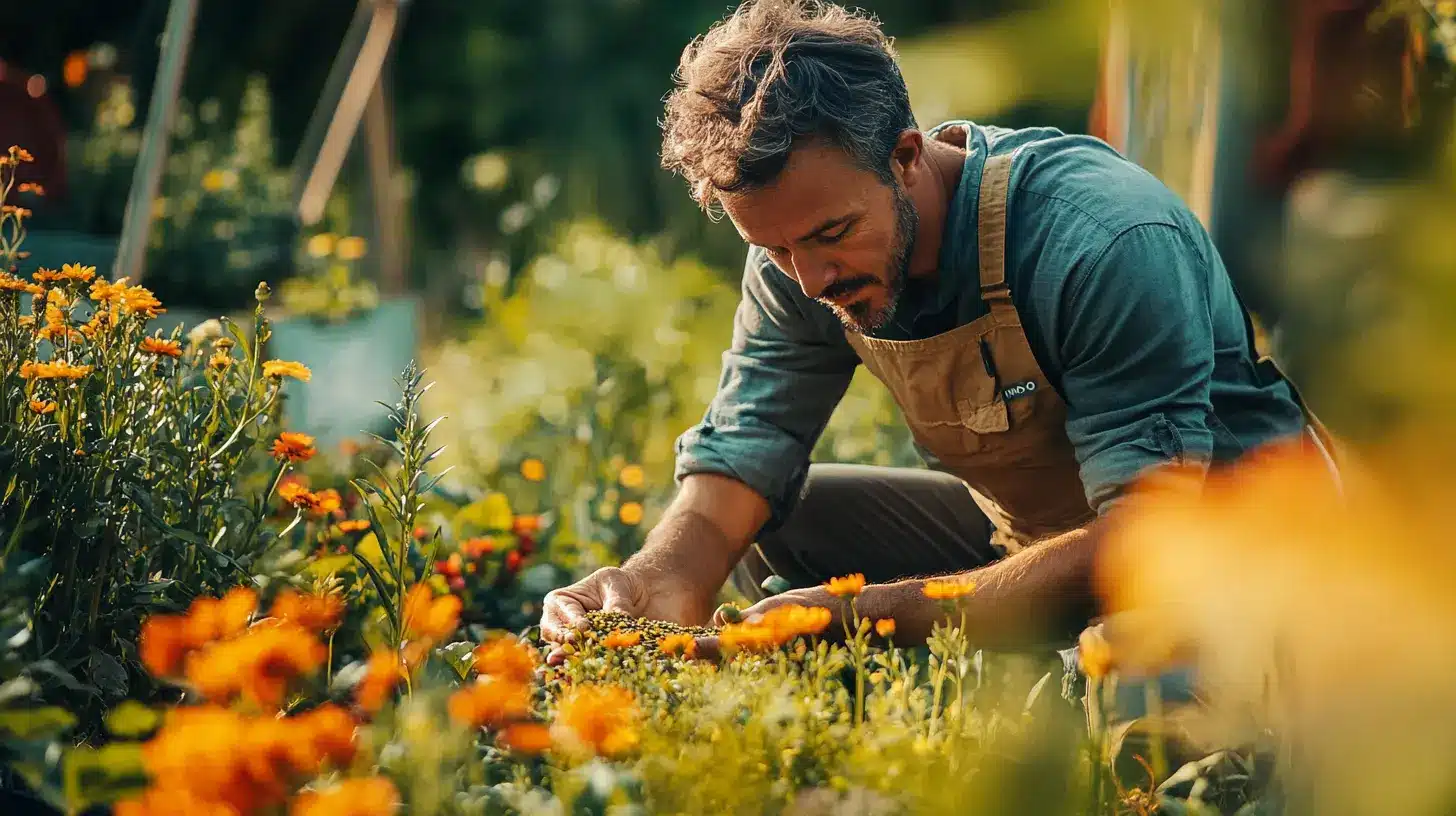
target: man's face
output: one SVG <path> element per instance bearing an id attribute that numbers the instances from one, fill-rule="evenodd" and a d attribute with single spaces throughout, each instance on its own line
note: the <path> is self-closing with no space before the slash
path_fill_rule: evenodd
<path id="1" fill-rule="evenodd" d="M 798 283 L 805 295 L 827 305 L 848 329 L 863 334 L 882 328 L 891 320 L 907 274 L 918 223 L 916 208 L 900 184 L 887 185 L 875 174 L 854 165 L 846 153 L 833 146 L 815 143 L 794 150 L 779 177 L 767 188 L 723 196 L 723 208 L 747 242 L 764 248 L 775 265 Z"/>

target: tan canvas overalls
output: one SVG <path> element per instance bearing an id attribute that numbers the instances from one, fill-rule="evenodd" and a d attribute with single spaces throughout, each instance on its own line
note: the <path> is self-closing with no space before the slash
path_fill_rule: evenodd
<path id="1" fill-rule="evenodd" d="M 987 158 L 979 195 L 978 231 L 980 292 L 990 313 L 954 330 L 922 340 L 890 341 L 845 332 L 848 340 L 868 369 L 891 390 L 917 443 L 968 485 L 976 502 L 995 526 L 991 543 L 1010 554 L 1038 540 L 1083 526 L 1094 518 L 1079 475 L 1079 466 L 1065 428 L 1067 407 L 1034 358 L 1005 279 L 1007 207 L 1013 153 Z M 1307 412 L 1313 442 L 1329 455 L 1330 447 L 1322 426 Z"/>

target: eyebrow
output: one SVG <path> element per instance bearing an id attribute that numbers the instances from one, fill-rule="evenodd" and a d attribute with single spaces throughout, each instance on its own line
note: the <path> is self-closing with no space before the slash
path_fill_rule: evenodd
<path id="1" fill-rule="evenodd" d="M 837 226 L 856 220 L 861 217 L 861 213 L 850 213 L 831 218 L 821 223 L 797 240 L 797 242 L 806 242 Z"/>

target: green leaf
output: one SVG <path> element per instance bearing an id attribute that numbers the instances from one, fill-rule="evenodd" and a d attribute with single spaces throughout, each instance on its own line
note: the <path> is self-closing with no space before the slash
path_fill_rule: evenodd
<path id="1" fill-rule="evenodd" d="M 474 663 L 473 652 L 476 644 L 466 641 L 457 641 L 442 647 L 439 651 L 445 657 L 446 661 L 462 681 L 467 678 L 470 670 Z"/>
<path id="2" fill-rule="evenodd" d="M 67 753 L 64 768 L 64 789 L 66 801 L 71 812 L 79 812 L 93 805 L 105 804 L 139 794 L 145 789 L 149 781 L 144 765 L 141 745 L 134 743 L 117 743 L 99 749 L 77 748 Z"/>
<path id="3" fill-rule="evenodd" d="M 106 726 L 108 731 L 115 736 L 128 739 L 143 738 L 155 730 L 160 723 L 161 715 L 156 711 L 134 700 L 126 700 L 110 712 L 106 718 Z"/>
<path id="4" fill-rule="evenodd" d="M 31 740 L 56 738 L 74 726 L 77 720 L 70 712 L 60 707 L 52 706 L 40 708 L 0 711 L 0 734 L 9 739 Z"/>
<path id="5" fill-rule="evenodd" d="M 108 695 L 115 697 L 121 697 L 125 695 L 128 689 L 127 674 L 124 667 L 112 656 L 104 652 L 98 650 L 92 652 L 90 659 L 91 676 L 95 685 Z"/>

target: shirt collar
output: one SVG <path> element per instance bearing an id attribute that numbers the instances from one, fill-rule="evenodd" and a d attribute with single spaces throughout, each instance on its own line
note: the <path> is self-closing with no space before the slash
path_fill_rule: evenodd
<path id="1" fill-rule="evenodd" d="M 978 276 L 978 212 L 982 171 L 989 151 L 987 138 L 983 129 L 966 120 L 953 120 L 938 125 L 926 133 L 932 137 L 944 128 L 957 124 L 967 126 L 967 150 L 959 185 L 947 211 L 945 227 L 939 252 L 935 295 L 928 299 L 921 314 L 938 314 L 955 304 L 966 290 L 967 276 Z M 974 286 L 970 289 L 979 293 L 979 288 Z"/>

